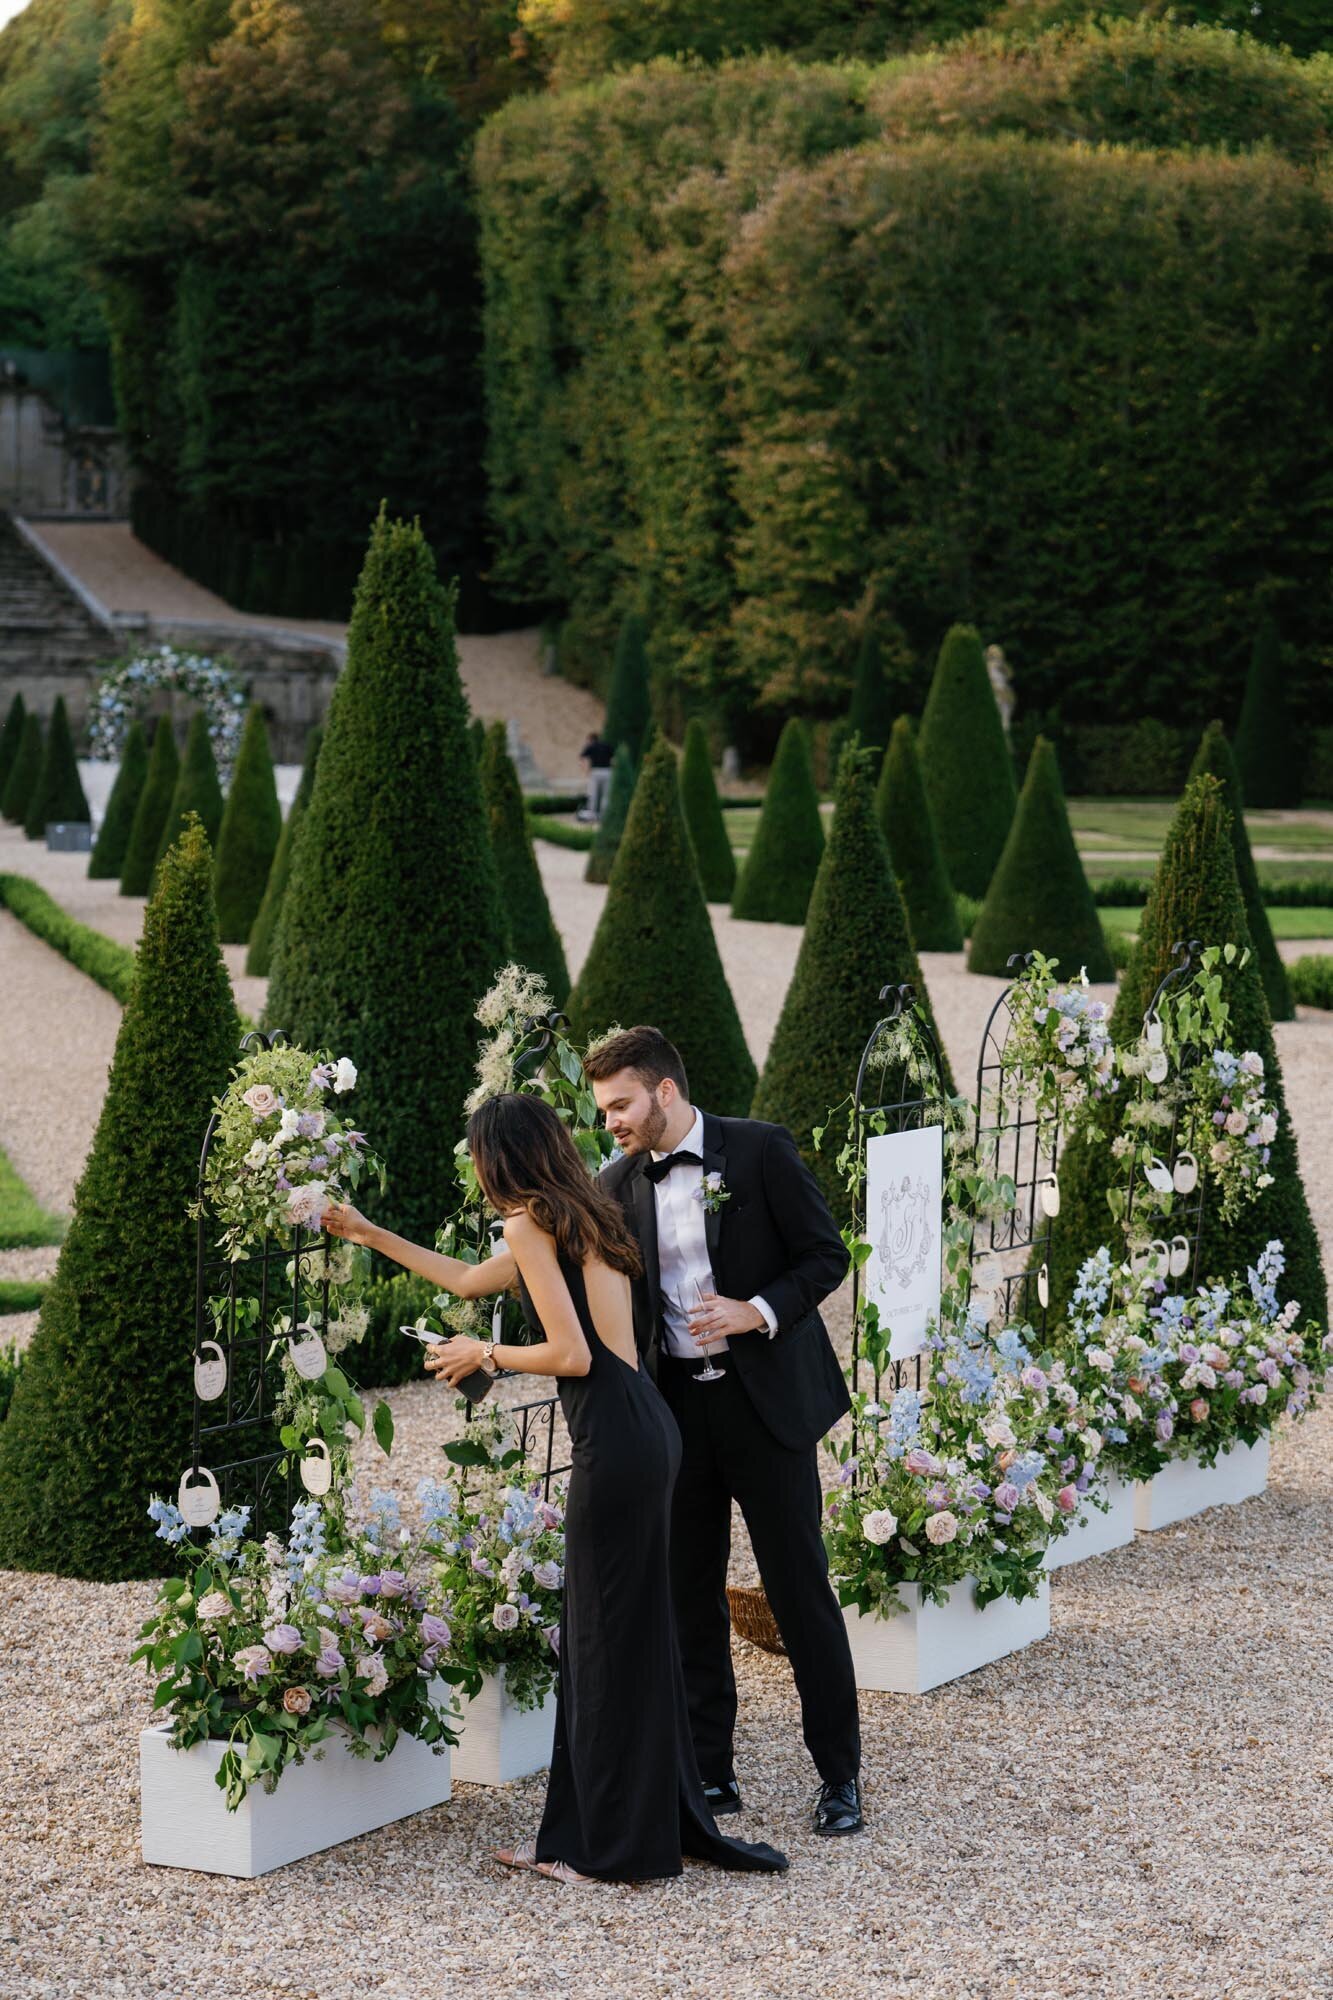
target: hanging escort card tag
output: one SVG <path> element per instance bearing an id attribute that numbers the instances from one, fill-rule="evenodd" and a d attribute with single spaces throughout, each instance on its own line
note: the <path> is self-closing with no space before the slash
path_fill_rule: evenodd
<path id="1" fill-rule="evenodd" d="M 1149 1186 L 1158 1193 L 1170 1193 L 1174 1185 L 1172 1172 L 1160 1158 L 1155 1157 L 1145 1171 L 1145 1178 Z"/>
<path id="2" fill-rule="evenodd" d="M 1053 1172 L 1039 1181 L 1039 1195 L 1041 1207 L 1046 1216 L 1053 1218 L 1060 1214 L 1060 1189 L 1057 1175 Z"/>
<path id="3" fill-rule="evenodd" d="M 303 1486 L 311 1494 L 317 1496 L 327 1493 L 332 1482 L 332 1468 L 327 1444 L 321 1439 L 311 1439 L 307 1446 L 307 1455 L 302 1458 L 300 1465 L 300 1475 Z"/>
<path id="4" fill-rule="evenodd" d="M 298 1375 L 306 1381 L 317 1381 L 324 1373 L 328 1365 L 327 1356 L 323 1341 L 313 1327 L 307 1322 L 299 1325 L 296 1331 L 304 1336 L 301 1341 L 289 1336 L 288 1343 L 289 1358 Z"/>
<path id="5" fill-rule="evenodd" d="M 1144 1032 L 1144 1036 L 1146 1044 L 1150 1050 L 1160 1050 L 1163 1045 L 1164 1029 L 1160 1019 L 1154 1019 L 1147 1023 Z"/>
<path id="6" fill-rule="evenodd" d="M 193 1485 L 189 1483 L 194 1475 L 193 1469 L 189 1468 L 182 1474 L 178 1492 L 178 1508 L 185 1523 L 192 1528 L 208 1526 L 220 1512 L 220 1494 L 216 1478 L 211 1471 L 202 1466 L 197 1469 L 198 1484 Z"/>
<path id="7" fill-rule="evenodd" d="M 1152 1083 L 1159 1083 L 1164 1081 L 1168 1074 L 1169 1068 L 1168 1058 L 1164 1050 L 1156 1048 L 1150 1056 L 1146 1066 L 1145 1074 Z"/>
<path id="8" fill-rule="evenodd" d="M 1050 1295 L 1050 1285 L 1048 1267 L 1044 1262 L 1040 1267 L 1037 1276 L 1037 1290 L 1039 1302 L 1043 1309 L 1049 1305 Z"/>
<path id="9" fill-rule="evenodd" d="M 200 1343 L 194 1366 L 194 1383 L 196 1396 L 201 1401 L 207 1402 L 215 1400 L 223 1394 L 227 1381 L 227 1365 L 222 1347 L 217 1342 L 209 1340 Z"/>
<path id="10" fill-rule="evenodd" d="M 1168 1267 L 1171 1276 L 1180 1277 L 1189 1269 L 1191 1250 L 1189 1239 L 1183 1235 L 1177 1235 L 1171 1240 Z"/>
<path id="11" fill-rule="evenodd" d="M 1173 1183 L 1175 1190 L 1183 1194 L 1188 1194 L 1194 1191 L 1198 1182 L 1198 1165 L 1196 1157 L 1191 1151 L 1185 1150 L 1180 1153 L 1176 1160 L 1173 1175 Z"/>

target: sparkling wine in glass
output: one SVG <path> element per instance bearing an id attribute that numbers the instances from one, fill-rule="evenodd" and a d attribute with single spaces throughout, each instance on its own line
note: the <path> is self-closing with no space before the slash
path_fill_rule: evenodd
<path id="1" fill-rule="evenodd" d="M 723 1379 L 725 1371 L 716 1366 L 712 1357 L 708 1350 L 704 1349 L 703 1365 L 694 1371 L 694 1379 L 699 1382 L 711 1382 Z M 707 1304 L 709 1295 L 716 1293 L 716 1282 L 710 1272 L 706 1284 L 695 1280 L 693 1284 L 696 1305 L 701 1307 Z"/>

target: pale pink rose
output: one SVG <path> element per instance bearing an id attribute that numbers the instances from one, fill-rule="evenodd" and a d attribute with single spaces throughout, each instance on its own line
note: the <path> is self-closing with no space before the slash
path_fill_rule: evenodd
<path id="1" fill-rule="evenodd" d="M 233 1608 L 229 1597 L 225 1593 L 216 1591 L 207 1594 L 200 1600 L 197 1607 L 200 1618 L 213 1620 L 228 1616 Z"/>
<path id="2" fill-rule="evenodd" d="M 1248 1129 L 1249 1121 L 1246 1113 L 1239 1109 L 1234 1109 L 1227 1115 L 1224 1128 L 1229 1135 L 1235 1137 L 1244 1136 Z"/>
<path id="3" fill-rule="evenodd" d="M 379 1644 L 393 1637 L 393 1628 L 389 1621 L 377 1613 L 372 1611 L 362 1614 L 364 1635 L 371 1643 Z"/>
<path id="4" fill-rule="evenodd" d="M 517 1606 L 507 1603 L 494 1605 L 492 1616 L 493 1625 L 497 1630 L 504 1631 L 515 1630 L 519 1621 L 519 1612 Z"/>
<path id="5" fill-rule="evenodd" d="M 1079 1497 L 1076 1487 L 1072 1485 L 1066 1485 L 1056 1494 L 1056 1504 L 1062 1513 L 1071 1514 L 1077 1510 Z"/>
<path id="6" fill-rule="evenodd" d="M 308 1713 L 312 1704 L 312 1698 L 309 1690 L 302 1686 L 293 1686 L 286 1689 L 283 1696 L 283 1708 L 287 1713 L 302 1717 Z"/>
<path id="7" fill-rule="evenodd" d="M 266 1084 L 255 1084 L 243 1094 L 243 1100 L 257 1117 L 267 1117 L 278 1109 L 278 1099 L 272 1088 Z"/>
<path id="8" fill-rule="evenodd" d="M 904 1461 L 905 1469 L 910 1473 L 920 1475 L 932 1475 L 940 1470 L 940 1463 L 931 1453 L 920 1447 L 914 1447 L 906 1453 Z"/>
<path id="9" fill-rule="evenodd" d="M 927 1539 L 932 1545 L 939 1546 L 952 1542 L 958 1531 L 958 1520 L 952 1512 L 945 1510 L 930 1516 L 925 1523 L 925 1531 Z"/>
<path id="10" fill-rule="evenodd" d="M 1199 1397 L 1192 1400 L 1188 1406 L 1191 1419 L 1197 1423 L 1205 1421 L 1209 1413 L 1209 1405 L 1205 1398 Z"/>

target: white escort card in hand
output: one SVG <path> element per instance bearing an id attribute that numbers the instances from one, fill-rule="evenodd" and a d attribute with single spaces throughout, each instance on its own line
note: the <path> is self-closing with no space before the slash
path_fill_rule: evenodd
<path id="1" fill-rule="evenodd" d="M 452 1752 L 453 1777 L 459 1782 L 487 1785 L 504 1785 L 548 1768 L 551 1760 L 556 1707 L 554 1687 L 540 1707 L 522 1711 L 510 1700 L 503 1671 L 487 1676 L 478 1695 L 472 1701 L 460 1692 L 461 1723 L 458 1746 Z"/>
<path id="2" fill-rule="evenodd" d="M 878 1307 L 880 1326 L 890 1330 L 890 1356 L 897 1361 L 921 1352 L 930 1322 L 938 1320 L 941 1296 L 942 1211 L 942 1127 L 932 1126 L 918 1130 L 871 1136 L 867 1143 L 866 1234 L 872 1249 L 866 1267 L 867 1300 Z"/>
<path id="3" fill-rule="evenodd" d="M 855 1607 L 844 1607 L 858 1690 L 919 1694 L 963 1676 L 1047 1637 L 1050 1631 L 1049 1582 L 1043 1576 L 1036 1594 L 1020 1602 L 1003 1596 L 977 1609 L 974 1584 L 969 1578 L 953 1586 L 945 1605 L 922 1601 L 919 1585 L 899 1584 L 897 1593 L 907 1608 L 901 1615 L 887 1618 L 861 1615 Z"/>
<path id="4" fill-rule="evenodd" d="M 1154 1532 L 1219 1505 L 1237 1504 L 1262 1493 L 1266 1489 L 1270 1460 L 1270 1441 L 1266 1436 L 1253 1445 L 1238 1442 L 1230 1451 L 1220 1455 L 1214 1467 L 1205 1467 L 1193 1458 L 1173 1459 L 1149 1481 L 1138 1482 L 1135 1495 L 1135 1521 L 1138 1532 Z"/>

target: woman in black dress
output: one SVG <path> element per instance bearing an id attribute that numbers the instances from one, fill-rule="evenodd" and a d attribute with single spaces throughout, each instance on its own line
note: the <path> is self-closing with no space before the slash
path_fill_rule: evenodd
<path id="1" fill-rule="evenodd" d="M 780 1872 L 787 1860 L 771 1846 L 735 1841 L 720 1834 L 704 1798 L 692 1745 L 669 1591 L 667 1542 L 671 1495 L 681 1455 L 676 1421 L 638 1363 L 632 1327 L 630 1280 L 640 1269 L 639 1252 L 618 1204 L 595 1185 L 564 1125 L 549 1106 L 531 1095 L 507 1094 L 483 1103 L 469 1123 L 469 1146 L 482 1190 L 503 1221 L 507 1251 L 476 1266 L 438 1255 L 372 1226 L 352 1208 L 334 1208 L 325 1219 L 332 1233 L 365 1242 L 460 1296 L 479 1296 L 518 1283 L 529 1318 L 545 1339 L 533 1346 L 496 1345 L 459 1336 L 429 1350 L 426 1366 L 452 1385 L 481 1366 L 555 1377 L 573 1451 L 566 1514 L 566 1565 L 554 1749 L 544 1813 L 536 1840 L 499 1852 L 497 1859 L 562 1879 L 641 1880 L 679 1875 L 684 1854 L 730 1868 Z"/>

